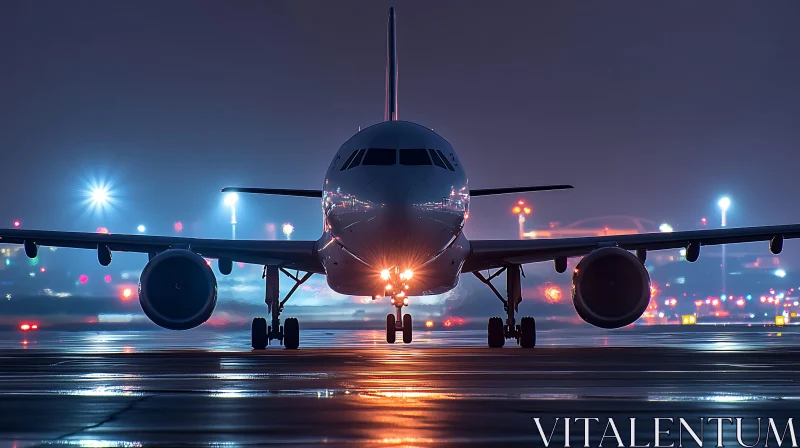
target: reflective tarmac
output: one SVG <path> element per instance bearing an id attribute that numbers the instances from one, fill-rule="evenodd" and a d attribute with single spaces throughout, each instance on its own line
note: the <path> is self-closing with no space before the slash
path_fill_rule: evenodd
<path id="1" fill-rule="evenodd" d="M 800 383 L 794 381 L 800 371 L 800 331 L 794 327 L 674 327 L 625 329 L 613 332 L 590 329 L 540 331 L 537 349 L 526 350 L 511 346 L 498 350 L 487 349 L 483 331 L 417 331 L 414 344 L 387 346 L 380 331 L 303 331 L 298 352 L 271 347 L 261 353 L 248 350 L 249 332 L 76 332 L 0 333 L 0 446 L 266 446 L 498 446 L 544 446 L 533 419 L 540 416 L 548 435 L 555 417 L 613 417 L 620 423 L 633 416 L 643 419 L 636 431 L 639 445 L 653 441 L 652 418 L 745 417 L 745 441 L 756 441 L 756 416 L 784 421 L 800 408 Z M 583 425 L 572 431 L 572 446 L 583 446 Z M 704 446 L 715 445 L 716 428 L 708 427 Z M 591 446 L 597 446 L 605 425 L 593 431 Z M 563 446 L 563 432 L 555 433 L 555 446 Z M 734 429 L 730 441 L 736 446 Z"/>

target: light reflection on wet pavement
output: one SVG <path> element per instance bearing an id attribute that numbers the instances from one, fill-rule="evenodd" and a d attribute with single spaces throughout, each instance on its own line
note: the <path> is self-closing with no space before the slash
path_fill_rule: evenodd
<path id="1" fill-rule="evenodd" d="M 557 416 L 678 417 L 720 416 L 767 417 L 791 416 L 800 403 L 800 387 L 794 382 L 799 372 L 800 331 L 794 327 L 724 327 L 686 329 L 678 327 L 626 329 L 614 332 L 587 329 L 541 331 L 534 351 L 511 346 L 498 350 L 486 349 L 484 331 L 418 331 L 412 345 L 386 345 L 383 331 L 304 330 L 299 351 L 287 351 L 277 346 L 258 353 L 248 349 L 249 332 L 72 332 L 0 333 L 0 446 L 64 445 L 91 446 L 191 446 L 290 445 L 449 446 L 515 444 L 543 446 L 531 417 L 550 419 Z M 652 438 L 652 428 L 642 427 L 644 442 Z M 744 432 L 756 436 L 752 424 Z"/>

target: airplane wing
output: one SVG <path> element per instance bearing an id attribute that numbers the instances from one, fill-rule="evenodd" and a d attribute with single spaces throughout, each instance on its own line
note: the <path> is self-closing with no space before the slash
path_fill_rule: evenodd
<path id="1" fill-rule="evenodd" d="M 24 244 L 26 240 L 31 241 L 40 246 L 92 249 L 105 246 L 112 251 L 133 252 L 153 254 L 172 248 L 188 249 L 208 258 L 225 258 L 235 262 L 241 262 L 264 265 L 278 265 L 283 267 L 316 273 L 324 273 L 323 268 L 316 254 L 316 241 L 296 241 L 282 240 L 276 241 L 205 239 L 161 236 L 110 234 L 13 229 L 0 229 L 0 244 Z"/>
<path id="2" fill-rule="evenodd" d="M 770 241 L 770 249 L 780 253 L 783 239 L 800 238 L 800 225 L 749 227 L 663 233 L 636 234 L 611 236 L 530 240 L 477 240 L 469 242 L 472 248 L 461 271 L 468 272 L 497 268 L 511 264 L 522 264 L 552 260 L 561 257 L 570 257 L 583 256 L 600 247 L 615 246 L 628 250 L 656 250 L 686 248 L 690 243 L 702 246 L 761 241 Z"/>

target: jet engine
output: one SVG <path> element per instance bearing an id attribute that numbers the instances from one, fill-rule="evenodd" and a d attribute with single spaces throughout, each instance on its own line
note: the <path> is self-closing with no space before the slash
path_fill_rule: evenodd
<path id="1" fill-rule="evenodd" d="M 646 310 L 650 300 L 650 277 L 642 262 L 636 256 L 625 250 L 617 247 L 607 247 L 594 250 L 580 261 L 574 271 L 572 293 L 574 307 L 582 319 L 588 323 L 601 328 L 619 328 L 630 324 L 637 320 Z"/>
<path id="2" fill-rule="evenodd" d="M 201 256 L 189 250 L 177 249 L 169 249 L 153 257 L 147 264 L 141 274 L 139 285 L 140 304 L 145 314 L 157 325 L 172 330 L 185 330 L 199 326 L 210 318 L 217 301 L 217 282 L 212 270 Z"/>

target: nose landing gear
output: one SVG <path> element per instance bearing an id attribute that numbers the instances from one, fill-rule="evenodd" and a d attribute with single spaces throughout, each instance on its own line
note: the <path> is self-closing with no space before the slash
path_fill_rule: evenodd
<path id="1" fill-rule="evenodd" d="M 299 323 L 297 318 L 288 318 L 284 320 L 284 325 L 280 325 L 280 316 L 285 304 L 300 285 L 307 281 L 314 274 L 308 271 L 301 278 L 298 271 L 294 276 L 283 268 L 276 266 L 265 266 L 262 276 L 265 280 L 266 285 L 265 302 L 271 315 L 271 325 L 268 326 L 265 318 L 259 317 L 253 319 L 251 330 L 251 344 L 254 350 L 264 350 L 271 340 L 276 340 L 283 344 L 286 349 L 297 349 L 299 345 Z M 280 299 L 279 290 L 279 275 L 280 271 L 296 282 L 283 300 Z"/>
<path id="2" fill-rule="evenodd" d="M 396 314 L 387 314 L 386 335 L 386 339 L 388 343 L 393 344 L 396 340 L 396 332 L 400 331 L 402 334 L 403 342 L 407 344 L 412 342 L 412 318 L 410 314 L 402 315 L 402 321 L 401 318 L 401 310 L 404 305 L 402 301 L 395 305 L 396 309 Z"/>
<path id="3" fill-rule="evenodd" d="M 489 319 L 488 330 L 488 345 L 492 348 L 503 348 L 506 339 L 515 339 L 522 348 L 534 348 L 536 341 L 535 319 L 531 317 L 523 317 L 517 326 L 514 313 L 518 310 L 519 303 L 522 301 L 520 279 L 523 274 L 520 265 L 509 265 L 492 274 L 487 278 L 477 271 L 473 273 L 479 280 L 487 285 L 501 301 L 507 314 L 505 322 L 499 317 L 493 317 Z M 495 278 L 505 271 L 507 275 L 507 298 L 503 298 L 491 282 Z"/>

